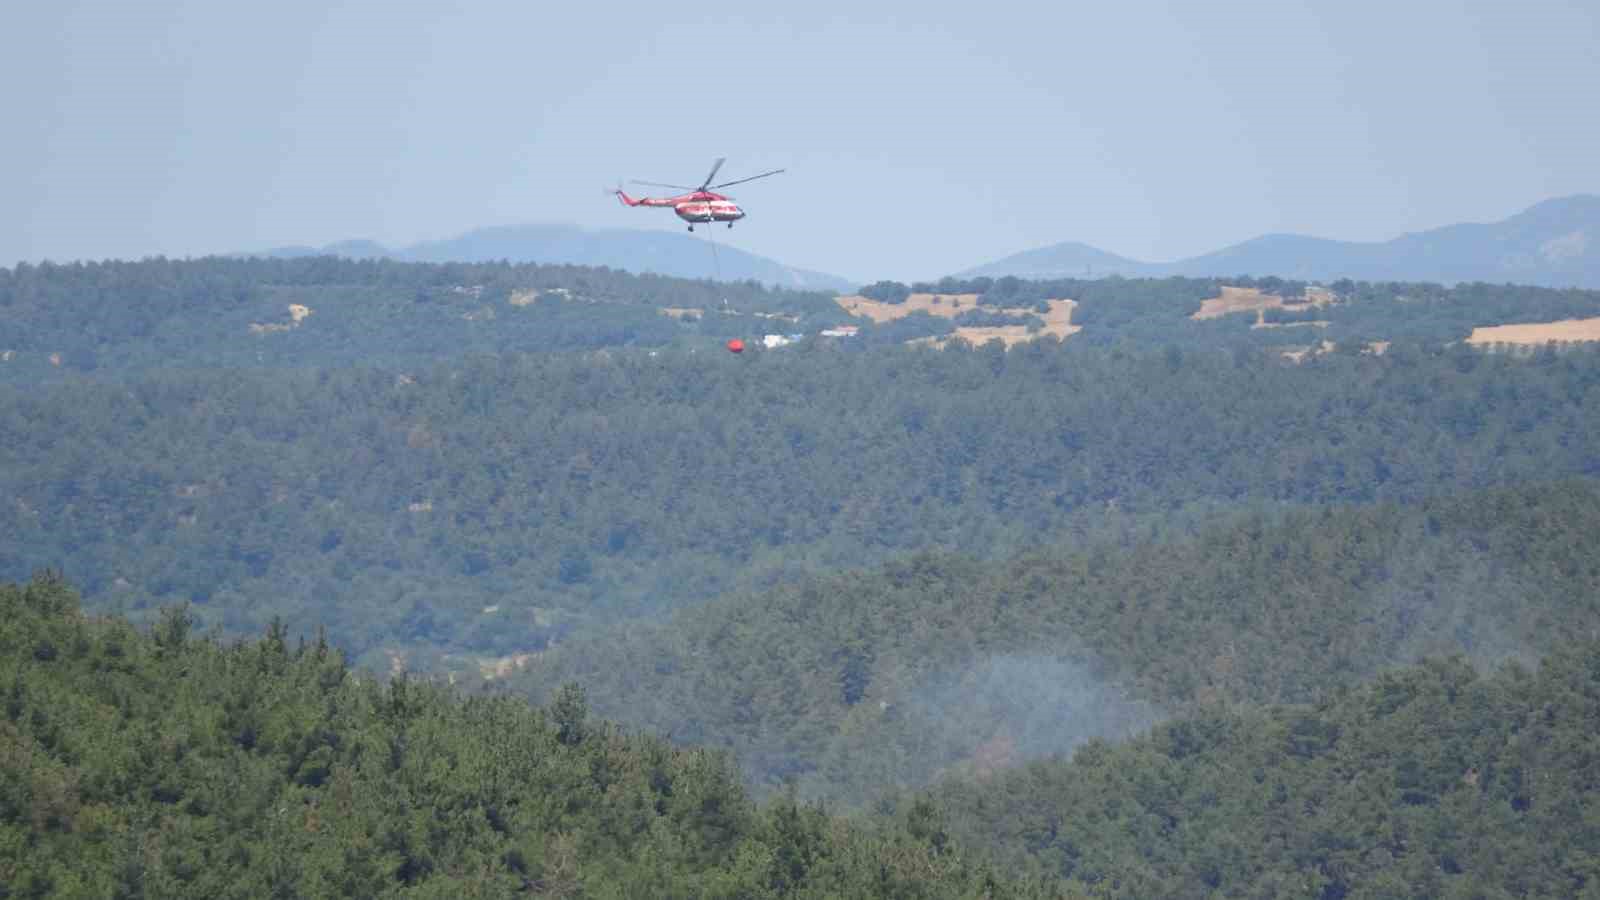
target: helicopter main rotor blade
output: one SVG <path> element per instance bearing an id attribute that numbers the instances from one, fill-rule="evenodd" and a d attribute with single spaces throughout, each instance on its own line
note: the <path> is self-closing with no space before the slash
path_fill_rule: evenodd
<path id="1" fill-rule="evenodd" d="M 691 191 L 698 190 L 697 188 L 688 186 L 633 179 L 630 183 L 647 186 L 660 187 Z"/>
<path id="2" fill-rule="evenodd" d="M 712 186 L 714 189 L 718 189 L 755 180 L 784 172 L 786 169 L 778 169 L 736 180 L 727 182 Z"/>
<path id="3" fill-rule="evenodd" d="M 701 185 L 697 190 L 704 190 L 711 182 L 725 161 L 725 158 L 717 158 L 708 175 Z"/>

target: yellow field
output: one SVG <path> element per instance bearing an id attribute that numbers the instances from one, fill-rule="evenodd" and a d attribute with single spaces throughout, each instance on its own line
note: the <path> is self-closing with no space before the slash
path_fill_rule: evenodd
<path id="1" fill-rule="evenodd" d="M 1600 341 L 1600 317 L 1582 319 L 1571 319 L 1545 323 L 1510 324 L 1475 328 L 1467 340 L 1471 344 L 1486 344 L 1543 345 L 1551 341 L 1564 342 Z"/>

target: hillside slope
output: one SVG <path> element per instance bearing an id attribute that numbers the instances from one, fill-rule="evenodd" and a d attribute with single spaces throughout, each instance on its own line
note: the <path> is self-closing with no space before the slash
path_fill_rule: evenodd
<path id="1" fill-rule="evenodd" d="M 111 385 L 87 382 L 0 388 L 0 576 L 20 578 L 45 561 L 73 569 L 95 605 L 143 616 L 159 604 L 192 601 L 205 622 L 251 633 L 278 614 L 308 630 L 322 624 L 362 662 L 386 666 L 386 652 L 529 654 L 586 625 L 697 602 L 729 589 L 936 548 L 1002 557 L 1039 543 L 1142 531 L 1152 523 L 1178 532 L 1210 513 L 1247 505 L 1414 500 L 1438 493 L 1596 473 L 1600 353 L 1528 358 L 1461 352 L 1320 359 L 1302 366 L 1230 354 L 1073 349 L 1072 344 L 985 349 L 849 351 L 819 345 L 737 356 L 723 352 L 485 355 L 420 370 L 172 371 Z"/>
<path id="2" fill-rule="evenodd" d="M 582 692 L 571 688 L 547 710 L 510 700 L 462 700 L 437 687 L 400 678 L 386 684 L 354 676 L 323 642 L 290 647 L 277 624 L 261 639 L 224 645 L 192 636 L 187 617 L 172 610 L 148 636 L 117 620 L 86 620 L 70 588 L 48 573 L 24 585 L 0 584 L 0 893 L 9 897 L 510 897 L 812 898 L 835 897 L 1056 897 L 1064 894 L 966 861 L 926 810 L 861 828 L 785 798 L 757 808 L 723 756 L 628 733 L 589 717 Z"/>
<path id="3" fill-rule="evenodd" d="M 1185 539 L 1083 549 L 1065 547 L 1000 564 L 926 555 L 884 568 L 723 598 L 658 624 L 637 626 L 557 648 L 511 680 L 512 685 L 541 698 L 566 679 L 583 682 L 604 714 L 692 741 L 730 748 L 760 785 L 796 779 L 809 791 L 859 802 L 888 785 L 914 786 L 943 774 L 988 772 L 1035 756 L 1060 753 L 1089 738 L 1126 736 L 1166 713 L 1241 704 L 1319 701 L 1388 667 L 1434 654 L 1463 653 L 1481 662 L 1538 657 L 1562 637 L 1600 627 L 1600 482 L 1578 481 L 1481 493 L 1407 507 L 1385 505 L 1246 516 Z"/>
<path id="4" fill-rule="evenodd" d="M 1316 706 L 1223 711 L 1180 719 L 1123 746 L 1092 743 L 1068 759 L 1042 761 L 983 780 L 946 784 L 938 792 L 955 834 L 991 851 L 1011 870 L 1036 869 L 1068 877 L 1070 884 L 1101 897 L 1399 897 L 1592 898 L 1600 888 L 1600 761 L 1592 737 L 1600 730 L 1600 641 L 1559 637 L 1551 654 L 1532 669 L 1517 664 L 1484 676 L 1458 660 L 1438 660 L 1381 676 L 1368 686 L 1331 696 Z"/>

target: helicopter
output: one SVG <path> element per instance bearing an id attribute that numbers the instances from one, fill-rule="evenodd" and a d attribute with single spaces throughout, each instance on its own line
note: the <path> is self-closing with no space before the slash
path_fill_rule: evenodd
<path id="1" fill-rule="evenodd" d="M 699 187 L 695 187 L 634 180 L 635 184 L 684 190 L 690 193 L 665 198 L 631 197 L 619 187 L 613 191 L 625 206 L 671 207 L 680 218 L 688 223 L 688 231 L 693 232 L 695 223 L 725 222 L 730 229 L 734 222 L 745 217 L 746 213 L 728 197 L 715 192 L 720 189 L 781 173 L 785 169 L 779 169 L 714 185 L 710 184 L 724 163 L 726 158 L 718 158 Z"/>

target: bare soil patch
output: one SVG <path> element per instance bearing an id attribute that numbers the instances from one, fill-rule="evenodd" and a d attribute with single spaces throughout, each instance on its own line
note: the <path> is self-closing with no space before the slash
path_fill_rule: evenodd
<path id="1" fill-rule="evenodd" d="M 477 663 L 480 676 L 485 680 L 504 679 L 513 673 L 526 667 L 530 661 L 540 657 L 542 653 L 533 652 L 516 654 L 495 658 L 480 658 Z"/>
<path id="2" fill-rule="evenodd" d="M 291 319 L 290 323 L 253 323 L 249 325 L 250 332 L 258 335 L 279 332 L 285 332 L 300 326 L 303 321 L 313 313 L 314 309 L 300 304 L 289 304 L 287 308 Z"/>
<path id="3" fill-rule="evenodd" d="M 1328 340 L 1322 340 L 1316 344 L 1303 347 L 1284 349 L 1279 352 L 1283 357 L 1297 363 L 1303 362 L 1309 358 L 1329 353 L 1336 349 L 1335 343 Z"/>

